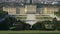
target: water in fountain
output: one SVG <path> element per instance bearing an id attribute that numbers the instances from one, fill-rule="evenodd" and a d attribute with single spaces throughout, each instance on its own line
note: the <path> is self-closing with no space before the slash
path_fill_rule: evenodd
<path id="1" fill-rule="evenodd" d="M 34 25 L 36 22 L 36 18 L 35 14 L 27 14 L 26 24 L 27 23 L 31 25 L 31 29 L 33 24 Z"/>

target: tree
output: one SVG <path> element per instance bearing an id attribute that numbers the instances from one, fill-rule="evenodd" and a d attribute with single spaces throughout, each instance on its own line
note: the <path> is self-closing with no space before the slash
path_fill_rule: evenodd
<path id="1" fill-rule="evenodd" d="M 0 24 L 0 30 L 8 30 L 9 28 L 7 22 L 3 21 L 1 21 Z M 0 10 L 0 19 L 5 18 L 5 17 L 7 14 L 7 12 Z"/>
<path id="2" fill-rule="evenodd" d="M 39 30 L 43 29 L 43 23 L 42 22 L 38 22 L 32 26 L 32 30 Z"/>
<path id="3" fill-rule="evenodd" d="M 29 30 L 30 29 L 30 25 L 24 22 L 25 21 L 18 20 L 17 24 L 16 22 L 15 25 L 15 29 L 13 30 Z"/>
<path id="4" fill-rule="evenodd" d="M 57 29 L 58 22 L 56 18 L 55 19 L 54 17 L 52 22 L 54 23 L 54 28 Z"/>
<path id="5" fill-rule="evenodd" d="M 54 23 L 51 22 L 53 21 L 48 20 L 47 21 L 43 21 L 44 29 L 47 30 L 54 30 Z"/>
<path id="6" fill-rule="evenodd" d="M 60 30 L 60 21 L 59 21 L 55 18 L 54 17 L 52 22 L 54 23 L 55 30 Z"/>
<path id="7" fill-rule="evenodd" d="M 60 21 L 58 21 L 56 25 L 58 31 L 59 29 L 60 31 Z"/>
<path id="8" fill-rule="evenodd" d="M 0 30 L 8 30 L 9 29 L 8 24 L 4 21 L 2 22 L 0 22 Z"/>
<path id="9" fill-rule="evenodd" d="M 0 10 L 0 17 L 3 17 L 8 14 L 7 12 Z"/>
<path id="10" fill-rule="evenodd" d="M 57 11 L 59 12 L 54 12 L 55 15 L 59 17 L 60 17 L 60 10 Z"/>
<path id="11" fill-rule="evenodd" d="M 7 26 L 10 28 L 14 26 L 13 24 L 17 22 L 17 19 L 13 17 L 7 16 L 5 19 L 5 23 L 7 23 Z"/>

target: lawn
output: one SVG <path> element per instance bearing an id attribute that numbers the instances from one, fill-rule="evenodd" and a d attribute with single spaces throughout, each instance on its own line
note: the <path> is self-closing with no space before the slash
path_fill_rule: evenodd
<path id="1" fill-rule="evenodd" d="M 0 31 L 0 34 L 60 34 L 60 31 Z"/>

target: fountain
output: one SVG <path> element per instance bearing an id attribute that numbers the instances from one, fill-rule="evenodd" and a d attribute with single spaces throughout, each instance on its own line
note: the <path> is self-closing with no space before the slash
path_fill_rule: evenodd
<path id="1" fill-rule="evenodd" d="M 27 23 L 31 25 L 31 29 L 33 24 L 34 25 L 37 21 L 36 20 L 36 18 L 35 14 L 27 14 L 26 24 Z"/>

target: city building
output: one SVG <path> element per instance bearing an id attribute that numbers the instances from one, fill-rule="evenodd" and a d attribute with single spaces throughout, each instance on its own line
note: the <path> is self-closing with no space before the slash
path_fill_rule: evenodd
<path id="1" fill-rule="evenodd" d="M 28 3 L 33 4 L 38 3 L 49 4 L 56 4 L 60 3 L 60 0 L 0 0 L 2 2 L 9 2 L 7 3 L 11 2 L 22 3 Z"/>

